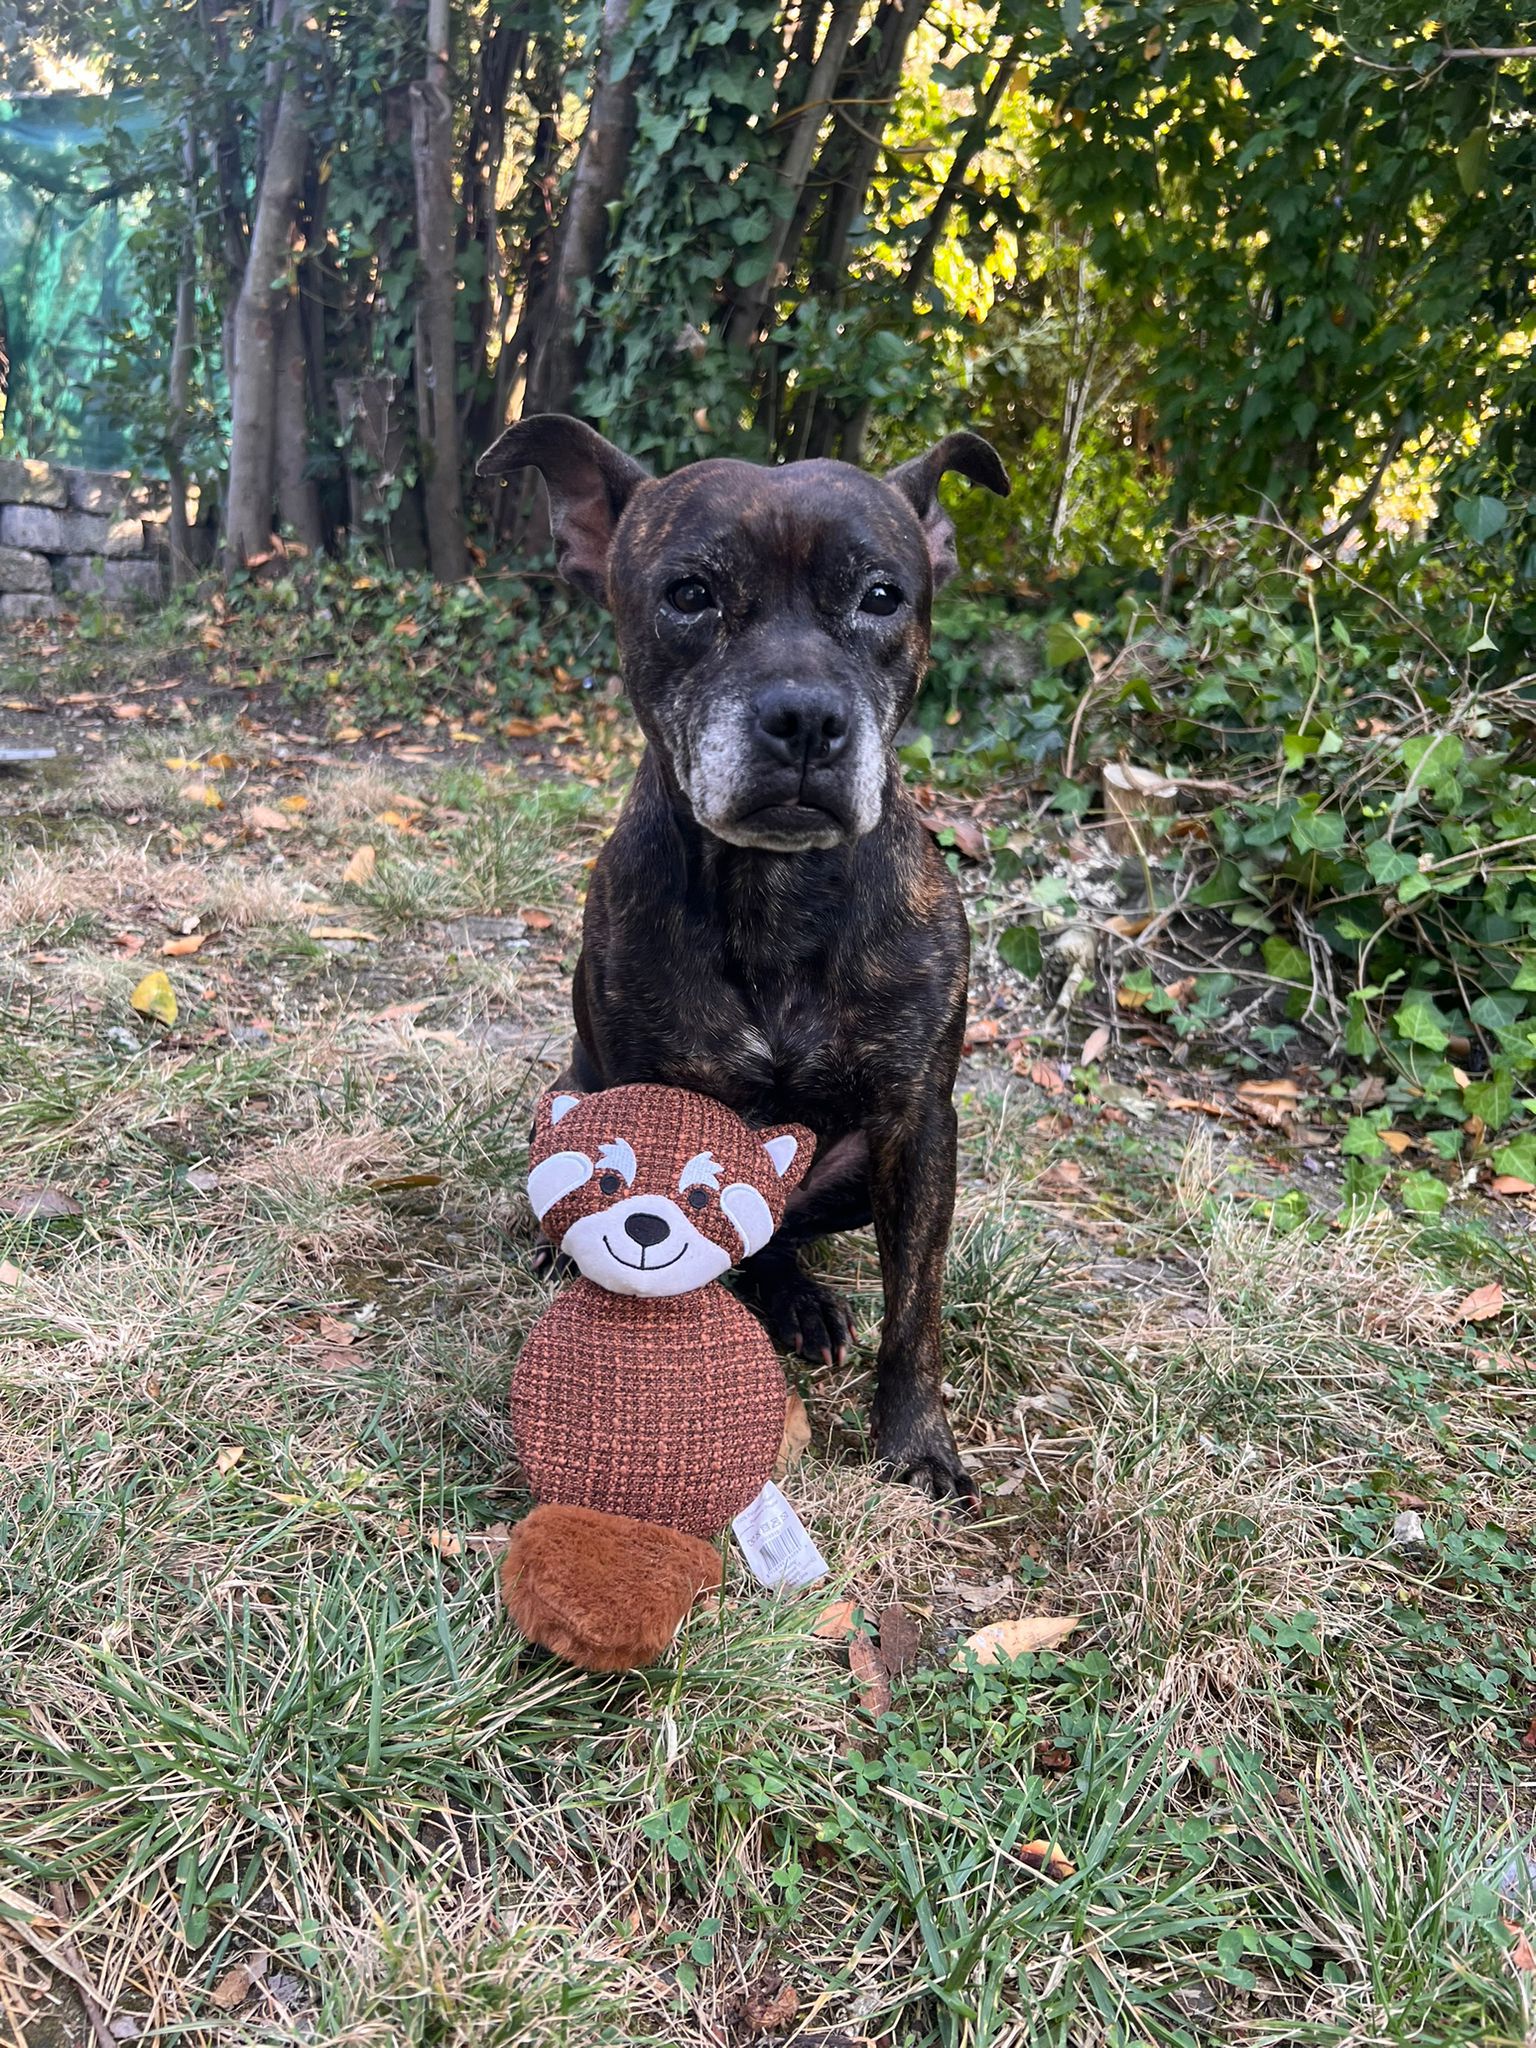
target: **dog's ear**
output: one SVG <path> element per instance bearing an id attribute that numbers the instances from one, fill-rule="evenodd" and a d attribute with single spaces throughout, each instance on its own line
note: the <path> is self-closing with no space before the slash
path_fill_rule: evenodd
<path id="1" fill-rule="evenodd" d="M 901 492 L 917 513 L 925 534 L 936 590 L 954 575 L 959 567 L 953 526 L 936 493 L 941 475 L 952 470 L 1006 498 L 1011 484 L 1001 460 L 991 445 L 974 432 L 959 430 L 948 434 L 930 450 L 888 472 L 885 481 Z"/>
<path id="2" fill-rule="evenodd" d="M 620 515 L 635 487 L 647 478 L 646 470 L 588 425 L 572 417 L 554 413 L 533 415 L 508 428 L 477 462 L 476 474 L 490 479 L 533 467 L 541 473 L 548 493 L 559 574 L 601 603 L 605 603 L 608 554 Z"/>

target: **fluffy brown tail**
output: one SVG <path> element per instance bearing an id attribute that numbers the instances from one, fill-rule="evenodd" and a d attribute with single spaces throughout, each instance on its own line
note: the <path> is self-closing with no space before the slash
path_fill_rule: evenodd
<path id="1" fill-rule="evenodd" d="M 655 1524 L 580 1507 L 550 1504 L 538 1507 L 513 1530 L 500 1575 L 502 1597 L 514 1622 L 526 1637 L 586 1670 L 615 1671 L 648 1666 L 662 1658 L 696 1597 L 721 1583 L 721 1565 L 716 1549 L 699 1538 Z"/>

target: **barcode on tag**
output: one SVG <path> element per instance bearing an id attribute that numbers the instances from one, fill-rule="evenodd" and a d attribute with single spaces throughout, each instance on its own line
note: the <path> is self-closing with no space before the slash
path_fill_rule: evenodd
<path id="1" fill-rule="evenodd" d="M 734 1519 L 731 1528 L 747 1564 L 760 1583 L 776 1590 L 805 1586 L 826 1575 L 829 1568 L 781 1491 L 770 1479 L 753 1502 Z"/>

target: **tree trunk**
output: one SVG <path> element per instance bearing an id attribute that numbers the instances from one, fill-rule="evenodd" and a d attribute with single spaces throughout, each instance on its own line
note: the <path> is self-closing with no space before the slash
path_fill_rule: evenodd
<path id="1" fill-rule="evenodd" d="M 301 298 L 295 293 L 281 314 L 276 374 L 274 455 L 277 508 L 282 522 L 311 554 L 319 552 L 324 542 L 318 490 L 308 470 L 310 451 L 309 375 Z"/>
<path id="2" fill-rule="evenodd" d="M 291 239 L 308 146 L 302 86 L 292 57 L 283 62 L 270 150 L 262 170 L 248 252 L 234 318 L 234 360 L 230 386 L 231 434 L 224 548 L 226 571 L 238 570 L 251 556 L 266 552 L 271 539 L 275 464 L 278 325 L 291 291 L 287 278 Z M 274 31 L 281 33 L 285 25 L 274 8 Z"/>
<path id="3" fill-rule="evenodd" d="M 449 0 L 428 0 L 428 59 L 423 79 L 411 88 L 412 148 L 416 187 L 418 240 L 422 274 L 416 321 L 416 386 L 429 556 L 434 577 L 443 582 L 461 581 L 468 569 L 462 495 L 454 331 L 456 281 L 454 211 L 451 171 L 452 126 L 448 87 Z"/>
<path id="4" fill-rule="evenodd" d="M 591 109 L 559 229 L 553 276 L 538 332 L 529 351 L 524 411 L 563 411 L 571 405 L 580 372 L 580 352 L 576 334 L 577 302 L 582 286 L 594 278 L 602 259 L 608 223 L 607 208 L 619 199 L 633 139 L 636 117 L 636 78 L 633 60 L 621 80 L 614 77 L 614 51 L 629 17 L 630 0 L 604 0 Z"/>
<path id="5" fill-rule="evenodd" d="M 936 249 L 972 162 L 987 142 L 994 113 L 1013 76 L 1022 53 L 1023 37 L 1018 35 L 1007 46 L 998 59 L 991 79 L 978 97 L 973 117 L 958 143 L 950 169 L 939 192 L 904 276 L 904 288 L 914 299 L 925 289 Z"/>
<path id="6" fill-rule="evenodd" d="M 196 253 L 197 149 L 190 121 L 183 123 L 183 157 L 186 210 L 176 296 L 176 313 L 167 391 L 168 430 L 166 456 L 170 487 L 171 584 L 180 588 L 193 574 L 191 542 L 187 511 L 188 484 L 183 453 L 188 429 L 192 363 L 196 336 Z"/>

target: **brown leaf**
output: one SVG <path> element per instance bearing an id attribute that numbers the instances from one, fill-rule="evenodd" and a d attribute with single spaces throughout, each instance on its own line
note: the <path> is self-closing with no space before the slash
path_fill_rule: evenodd
<path id="1" fill-rule="evenodd" d="M 1108 1048 L 1111 1042 L 1111 1033 L 1108 1027 L 1100 1025 L 1093 1030 L 1085 1042 L 1079 1055 L 1079 1065 L 1086 1066 L 1094 1064 Z"/>
<path id="2" fill-rule="evenodd" d="M 132 703 L 120 703 L 112 706 L 112 715 L 114 719 L 125 722 L 139 720 L 145 717 L 146 709 L 142 704 Z"/>
<path id="3" fill-rule="evenodd" d="M 787 1396 L 784 1422 L 780 1445 L 774 1467 L 774 1478 L 779 1479 L 799 1462 L 811 1442 L 811 1431 L 803 1399 L 796 1391 L 790 1390 Z"/>
<path id="4" fill-rule="evenodd" d="M 310 927 L 309 936 L 314 939 L 334 941 L 356 941 L 377 942 L 379 934 L 349 926 L 323 926 Z"/>
<path id="5" fill-rule="evenodd" d="M 225 1973 L 209 1994 L 210 2002 L 223 2012 L 232 2012 L 243 2003 L 257 1983 L 266 1975 L 269 1965 L 269 1958 L 265 1952 L 258 1951 L 244 1961 L 235 1965 Z"/>
<path id="6" fill-rule="evenodd" d="M 982 1612 L 1017 1594 L 1017 1584 L 1010 1578 L 1003 1578 L 987 1584 L 974 1584 L 951 1582 L 942 1588 L 973 1612 Z"/>
<path id="7" fill-rule="evenodd" d="M 846 1599 L 829 1603 L 818 1614 L 809 1633 L 818 1640 L 841 1643 L 855 1632 L 860 1610 L 854 1601 Z"/>
<path id="8" fill-rule="evenodd" d="M 1480 1322 L 1492 1319 L 1501 1313 L 1506 1303 L 1502 1284 L 1496 1281 L 1478 1287 L 1467 1294 L 1455 1311 L 1456 1320 L 1464 1322 Z"/>
<path id="9" fill-rule="evenodd" d="M 749 1989 L 727 2002 L 726 2016 L 733 2033 L 751 2038 L 781 2032 L 792 2024 L 798 2012 L 798 1996 L 792 1984 L 785 1982 L 778 1972 L 769 1970 Z"/>
<path id="10" fill-rule="evenodd" d="M 183 957 L 196 954 L 207 941 L 209 934 L 196 933 L 168 940 L 161 948 L 162 955 L 169 957 Z"/>
<path id="11" fill-rule="evenodd" d="M 1371 1075 L 1359 1082 L 1349 1092 L 1349 1099 L 1356 1109 L 1361 1112 L 1379 1105 L 1385 1098 L 1387 1090 L 1385 1081 L 1379 1076 Z"/>
<path id="12" fill-rule="evenodd" d="M 224 805 L 223 797 L 214 787 L 204 782 L 194 782 L 183 785 L 180 794 L 185 801 L 211 809 L 222 809 Z"/>
<path id="13" fill-rule="evenodd" d="M 1033 1869 L 1037 1870 L 1054 1881 L 1060 1882 L 1073 1875 L 1077 1867 L 1061 1851 L 1057 1845 L 1043 1840 L 1034 1840 L 1024 1845 L 1018 1852 L 1019 1859 Z"/>
<path id="14" fill-rule="evenodd" d="M 228 1475 L 245 1457 L 245 1447 L 238 1445 L 224 1445 L 218 1450 L 215 1461 L 217 1471 L 222 1475 Z"/>
<path id="15" fill-rule="evenodd" d="M 370 844 L 362 844 L 352 853 L 343 870 L 342 879 L 345 884 L 362 887 L 374 877 L 377 860 L 376 848 Z"/>
<path id="16" fill-rule="evenodd" d="M 1117 935 L 1130 938 L 1138 937 L 1153 922 L 1157 912 L 1148 912 L 1135 917 L 1120 915 L 1109 918 L 1106 922 L 1107 929 Z"/>
<path id="17" fill-rule="evenodd" d="M 1036 1184 L 1040 1191 L 1063 1193 L 1074 1192 L 1081 1188 L 1084 1181 L 1084 1169 L 1077 1161 L 1063 1160 L 1055 1163 L 1041 1174 Z"/>
<path id="18" fill-rule="evenodd" d="M 47 1184 L 25 1185 L 0 1194 L 0 1213 L 22 1221 L 46 1220 L 81 1216 L 85 1212 L 78 1200 L 60 1188 Z"/>
<path id="19" fill-rule="evenodd" d="M 430 1172 L 417 1173 L 389 1176 L 373 1179 L 365 1184 L 370 1192 L 389 1192 L 440 1186 L 445 1178 L 442 1174 Z"/>
<path id="20" fill-rule="evenodd" d="M 889 1676 L 876 1648 L 867 1636 L 860 1632 L 851 1637 L 849 1643 L 849 1666 L 860 1688 L 860 1706 L 872 1718 L 877 1718 L 890 1709 L 892 1697 Z"/>
<path id="21" fill-rule="evenodd" d="M 131 956 L 141 952 L 145 943 L 144 936 L 138 933 L 125 932 L 114 935 L 113 943 L 119 950 Z"/>
<path id="22" fill-rule="evenodd" d="M 1143 1008 L 1150 999 L 1151 991 L 1132 988 L 1122 985 L 1115 991 L 1115 1001 L 1118 1008 L 1133 1011 Z"/>
<path id="23" fill-rule="evenodd" d="M 437 1528 L 426 1531 L 426 1541 L 431 1548 L 444 1558 L 456 1558 L 462 1555 L 465 1547 L 462 1536 L 453 1530 L 442 1528 Z"/>
<path id="24" fill-rule="evenodd" d="M 1053 1647 L 1066 1640 L 1078 1626 L 1081 1616 L 1049 1616 L 1037 1615 L 994 1623 L 977 1631 L 968 1638 L 953 1662 L 956 1669 L 967 1669 L 966 1652 L 973 1654 L 977 1663 L 984 1667 L 994 1666 L 1002 1660 Z"/>
<path id="25" fill-rule="evenodd" d="M 990 1018 L 971 1021 L 967 1023 L 963 1044 L 964 1050 L 972 1050 L 978 1045 L 992 1043 L 1000 1037 L 1003 1027 L 998 1019 Z"/>
<path id="26" fill-rule="evenodd" d="M 1509 1953 L 1510 1966 L 1518 1972 L 1525 1973 L 1536 1971 L 1536 1957 L 1524 1928 L 1506 1918 L 1503 1925 L 1516 1937 Z"/>
<path id="27" fill-rule="evenodd" d="M 519 909 L 518 914 L 525 926 L 532 930 L 541 931 L 550 929 L 553 923 L 552 917 L 545 911 L 532 907 Z"/>
<path id="28" fill-rule="evenodd" d="M 1165 986 L 1161 992 L 1166 998 L 1180 1007 L 1184 1006 L 1195 993 L 1197 988 L 1197 982 L 1195 976 L 1185 976 Z"/>
<path id="29" fill-rule="evenodd" d="M 0 1259 L 0 1289 L 10 1289 L 23 1285 L 25 1280 L 24 1272 L 8 1260 Z"/>
<path id="30" fill-rule="evenodd" d="M 1056 1064 L 1044 1059 L 1027 1060 L 1022 1053 L 1013 1060 L 1014 1070 L 1047 1093 L 1064 1093 L 1067 1085 Z"/>
<path id="31" fill-rule="evenodd" d="M 461 1539 L 466 1552 L 480 1552 L 498 1555 L 506 1549 L 510 1538 L 510 1526 L 503 1522 L 498 1522 L 476 1531 L 466 1532 Z"/>
<path id="32" fill-rule="evenodd" d="M 1536 1184 L 1512 1175 L 1497 1175 L 1489 1182 L 1490 1191 L 1494 1194 L 1507 1197 L 1522 1196 L 1536 1193 Z"/>
<path id="33" fill-rule="evenodd" d="M 941 829 L 946 826 L 951 831 L 957 850 L 967 859 L 974 862 L 980 862 L 986 859 L 989 853 L 989 844 L 986 834 L 973 818 L 964 815 L 950 817 L 941 821 Z"/>
<path id="34" fill-rule="evenodd" d="M 250 807 L 244 814 L 245 823 L 263 831 L 286 832 L 294 829 L 292 820 L 280 810 L 268 805 L 259 803 Z"/>
<path id="35" fill-rule="evenodd" d="M 1381 1130 L 1377 1135 L 1381 1141 L 1394 1156 L 1400 1156 L 1414 1147 L 1416 1141 L 1409 1135 L 1392 1130 Z"/>
<path id="36" fill-rule="evenodd" d="M 355 1326 L 328 1314 L 321 1314 L 319 1321 L 320 1334 L 328 1342 L 336 1345 L 349 1346 L 356 1342 L 359 1334 Z"/>
<path id="37" fill-rule="evenodd" d="M 1520 1741 L 1520 1747 L 1528 1753 L 1536 1753 L 1536 1712 L 1533 1712 Z"/>
<path id="38" fill-rule="evenodd" d="M 1074 1758 L 1071 1752 L 1057 1746 L 1049 1740 L 1043 1739 L 1036 1744 L 1034 1753 L 1036 1768 L 1044 1774 L 1059 1774 L 1073 1768 Z"/>
<path id="39" fill-rule="evenodd" d="M 890 1677 L 900 1676 L 915 1663 L 920 1649 L 920 1632 L 916 1622 L 899 1601 L 893 1601 L 883 1608 L 879 1617 L 878 1632 L 880 1658 Z"/>

